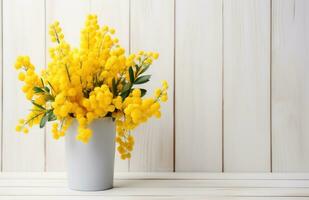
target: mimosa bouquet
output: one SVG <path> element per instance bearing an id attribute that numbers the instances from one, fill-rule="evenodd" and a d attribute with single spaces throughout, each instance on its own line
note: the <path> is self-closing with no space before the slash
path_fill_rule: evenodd
<path id="1" fill-rule="evenodd" d="M 158 53 L 141 51 L 135 54 L 125 55 L 125 49 L 118 44 L 118 39 L 113 37 L 115 30 L 107 26 L 99 27 L 97 15 L 89 15 L 86 20 L 85 26 L 81 31 L 80 48 L 73 48 L 66 42 L 63 34 L 58 22 L 51 24 L 49 30 L 49 34 L 55 46 L 49 49 L 51 60 L 47 67 L 38 74 L 35 72 L 35 68 L 28 56 L 19 56 L 16 61 L 15 68 L 20 71 L 18 77 L 19 80 L 24 82 L 22 89 L 26 96 L 33 106 L 28 116 L 24 119 L 20 119 L 19 123 L 16 127 L 16 131 L 21 131 L 28 134 L 28 128 L 38 124 L 41 129 L 49 122 L 54 121 L 52 125 L 52 133 L 54 138 L 57 139 L 64 136 L 73 119 L 77 120 L 79 125 L 76 139 L 82 142 L 87 143 L 91 138 L 92 134 L 92 130 L 88 127 L 91 122 L 99 118 L 110 117 L 115 120 L 117 136 L 116 141 L 118 144 L 118 151 L 121 155 L 122 159 L 130 158 L 134 143 L 134 138 L 129 132 L 155 115 L 158 119 L 161 115 L 160 108 L 160 102 L 166 102 L 168 85 L 166 81 L 162 81 L 162 87 L 155 90 L 153 97 L 144 97 L 147 91 L 141 86 L 150 80 L 151 75 L 143 75 L 151 65 L 153 61 L 158 58 Z"/>

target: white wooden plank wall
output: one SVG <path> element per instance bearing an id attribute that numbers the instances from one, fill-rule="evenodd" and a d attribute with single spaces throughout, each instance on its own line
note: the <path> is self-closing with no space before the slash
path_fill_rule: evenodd
<path id="1" fill-rule="evenodd" d="M 32 59 L 32 63 L 40 70 L 44 66 L 45 60 L 45 34 L 44 1 L 38 0 L 28 0 L 24 1 L 16 0 L 3 0 L 3 50 L 3 71 L 3 130 L 2 135 L 3 141 L 2 151 L 3 171 L 40 171 L 44 170 L 44 130 L 37 127 L 32 129 L 31 134 L 27 135 L 15 132 L 15 127 L 19 118 L 25 117 L 31 107 L 30 103 L 25 101 L 24 95 L 20 90 L 22 84 L 16 79 L 17 74 L 14 68 L 14 64 L 17 56 L 28 54 Z"/>
<path id="2" fill-rule="evenodd" d="M 3 118 L 3 99 L 3 84 L 2 80 L 3 76 L 3 50 L 2 52 L 3 39 L 2 41 L 3 36 L 2 25 L 0 28 L 0 62 L 0 132 L 1 136 L 0 143 L 0 149 L 2 149 L 2 136 Z M 2 21 L 2 2 L 0 5 L 0 21 Z M 0 164 L 2 170 L 2 153 L 0 156 Z"/>
<path id="3" fill-rule="evenodd" d="M 229 172 L 234 171 L 270 171 L 270 68 L 270 0 L 225 0 L 223 5 L 224 27 L 224 42 L 223 71 L 224 83 L 223 87 L 224 95 L 224 133 L 224 170 Z"/>
<path id="4" fill-rule="evenodd" d="M 309 171 L 309 94 L 309 2 L 305 0 L 298 0 L 294 1 L 290 0 L 283 1 L 277 0 L 273 0 L 273 37 L 272 44 L 273 48 L 272 57 L 272 69 L 273 79 L 272 91 L 273 99 L 272 97 L 273 147 L 273 170 L 277 172 L 283 172 L 288 171 L 292 172 L 303 171 Z"/>
<path id="5" fill-rule="evenodd" d="M 78 45 L 80 29 L 83 25 L 86 14 L 90 12 L 98 14 L 101 23 L 107 24 L 117 29 L 116 35 L 128 53 L 140 50 L 159 51 L 160 59 L 154 63 L 152 70 L 154 80 L 147 87 L 151 96 L 154 87 L 160 87 L 160 80 L 166 79 L 170 82 L 169 102 L 163 105 L 162 120 L 156 119 L 136 130 L 136 145 L 133 157 L 129 162 L 116 159 L 116 171 L 159 171 L 260 172 L 309 172 L 309 162 L 309 75 L 309 3 L 305 0 L 165 0 L 94 0 L 86 1 L 66 0 L 2 0 L 0 55 L 1 64 L 0 77 L 0 110 L 1 116 L 0 159 L 2 171 L 61 171 L 65 170 L 64 140 L 54 141 L 51 136 L 49 126 L 46 130 L 35 128 L 26 136 L 15 132 L 15 125 L 19 117 L 24 116 L 30 106 L 19 91 L 21 86 L 13 67 L 16 56 L 28 54 L 38 69 L 42 69 L 49 60 L 47 54 L 49 45 L 48 25 L 55 20 L 59 20 L 67 40 L 74 46 Z"/>
<path id="6" fill-rule="evenodd" d="M 196 0 L 192 1 L 180 0 L 176 3 L 176 64 L 175 68 L 176 88 L 176 95 L 175 99 L 176 107 L 175 111 L 176 115 L 176 171 L 222 171 L 222 23 L 222 2 L 215 0 Z"/>

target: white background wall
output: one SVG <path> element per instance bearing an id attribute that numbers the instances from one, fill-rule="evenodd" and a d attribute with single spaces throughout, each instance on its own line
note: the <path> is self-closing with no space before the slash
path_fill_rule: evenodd
<path id="1" fill-rule="evenodd" d="M 163 106 L 163 116 L 161 120 L 155 120 L 135 131 L 137 140 L 133 158 L 129 161 L 116 160 L 116 171 L 174 171 L 245 172 L 309 172 L 309 1 L 303 0 L 71 0 L 2 0 L 1 53 L 1 122 L 1 171 L 61 171 L 65 169 L 63 140 L 54 142 L 48 129 L 35 128 L 27 135 L 16 133 L 14 129 L 17 120 L 25 115 L 30 105 L 25 100 L 20 90 L 21 85 L 17 80 L 17 74 L 13 68 L 16 56 L 28 54 L 38 69 L 43 68 L 49 60 L 47 54 L 50 43 L 48 36 L 48 24 L 59 19 L 68 42 L 77 44 L 86 13 L 95 13 L 99 16 L 100 22 L 115 27 L 121 43 L 130 53 L 140 49 L 160 51 L 160 60 L 153 65 L 153 79 L 148 88 L 158 87 L 160 79 L 167 79 L 170 84 L 170 95 L 169 102 Z"/>

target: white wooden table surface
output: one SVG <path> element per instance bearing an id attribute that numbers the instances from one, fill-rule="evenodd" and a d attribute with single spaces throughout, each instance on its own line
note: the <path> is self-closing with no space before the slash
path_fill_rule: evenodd
<path id="1" fill-rule="evenodd" d="M 297 173 L 293 174 L 265 174 L 263 173 L 259 174 L 211 173 L 119 173 L 115 174 L 114 189 L 98 192 L 88 192 L 72 191 L 67 188 L 66 177 L 64 173 L 2 173 L 0 176 L 0 199 L 11 200 L 29 200 L 46 200 L 54 199 L 61 200 L 68 199 L 68 200 L 119 199 L 123 200 L 132 199 L 142 200 L 155 199 L 207 199 L 211 200 L 230 199 L 247 199 L 251 200 L 255 199 L 290 200 L 294 199 L 299 200 L 309 199 L 309 174 L 301 174 Z"/>

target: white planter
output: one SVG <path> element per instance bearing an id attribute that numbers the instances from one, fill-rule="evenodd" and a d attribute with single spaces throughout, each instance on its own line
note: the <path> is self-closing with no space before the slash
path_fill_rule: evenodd
<path id="1" fill-rule="evenodd" d="M 65 145 L 67 166 L 68 184 L 69 188 L 75 190 L 92 191 L 105 190 L 113 187 L 114 164 L 115 148 L 115 124 L 111 118 L 104 118 L 93 121 L 90 125 L 93 134 L 88 144 L 84 144 L 76 139 L 78 122 L 75 120 L 70 126 L 65 137 Z"/>

